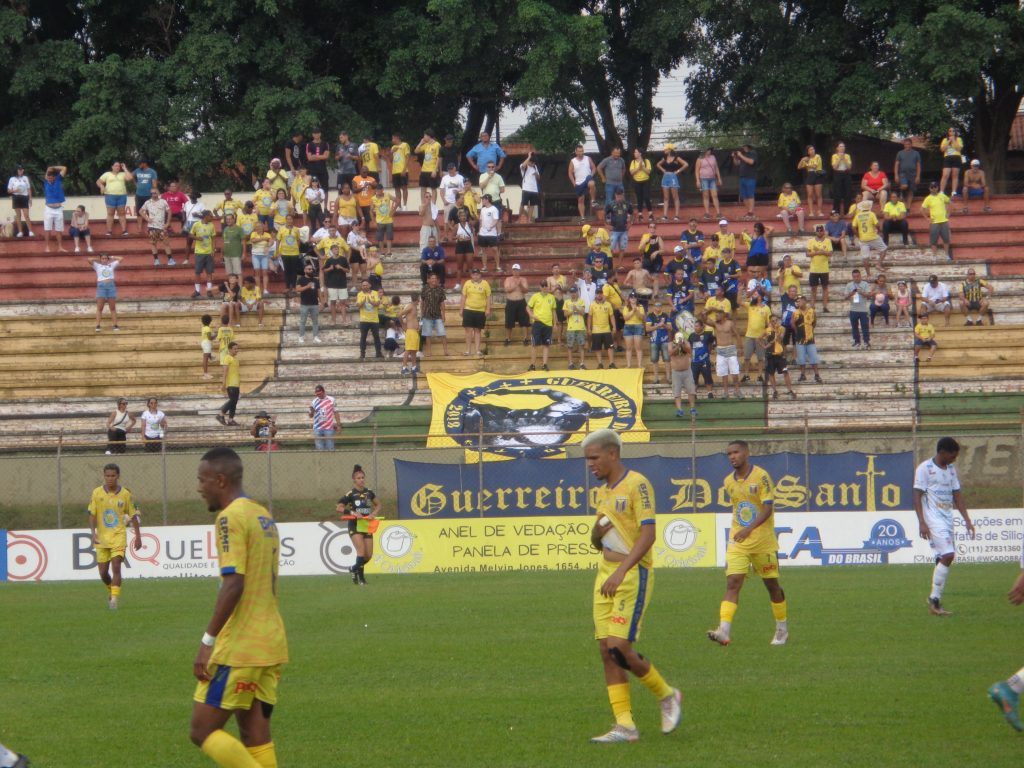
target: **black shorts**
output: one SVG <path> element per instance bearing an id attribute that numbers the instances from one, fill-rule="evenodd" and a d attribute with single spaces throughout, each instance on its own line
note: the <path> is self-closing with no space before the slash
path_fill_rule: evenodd
<path id="1" fill-rule="evenodd" d="M 419 183 L 420 188 L 428 188 L 435 189 L 439 187 L 440 176 L 437 172 L 420 172 Z"/>
<path id="2" fill-rule="evenodd" d="M 150 198 L 149 196 L 135 196 L 135 205 L 136 215 L 140 211 L 145 204 Z"/>
<path id="3" fill-rule="evenodd" d="M 464 328 L 477 329 L 483 330 L 486 325 L 486 313 L 482 311 L 478 311 L 465 309 L 462 314 L 462 323 Z"/>
<path id="4" fill-rule="evenodd" d="M 784 355 L 778 355 L 770 354 L 766 356 L 765 371 L 768 376 L 787 373 L 788 369 L 786 358 Z"/>
<path id="5" fill-rule="evenodd" d="M 496 247 L 498 244 L 498 236 L 482 236 L 482 235 L 478 237 L 478 241 L 481 247 Z"/>
<path id="6" fill-rule="evenodd" d="M 458 254 L 474 254 L 474 249 L 473 242 L 470 240 L 456 240 L 455 253 Z"/>
<path id="7" fill-rule="evenodd" d="M 591 343 L 592 351 L 599 352 L 613 347 L 613 336 L 611 332 L 607 332 L 605 333 L 593 333 L 591 336 Z"/>
<path id="8" fill-rule="evenodd" d="M 28 195 L 12 195 L 12 209 L 19 210 L 29 209 L 30 205 L 30 200 Z"/>
<path id="9" fill-rule="evenodd" d="M 760 267 L 765 268 L 769 267 L 770 261 L 770 255 L 766 253 L 760 253 L 758 254 L 748 255 L 746 262 L 746 267 Z"/>
<path id="10" fill-rule="evenodd" d="M 351 188 L 351 184 L 356 174 L 345 174 L 339 173 L 337 176 L 337 188 L 339 193 L 342 191 L 343 187 L 347 185 Z"/>
<path id="11" fill-rule="evenodd" d="M 349 257 L 349 264 L 365 264 L 366 262 L 362 255 L 358 251 L 352 250 Z"/>
<path id="12" fill-rule="evenodd" d="M 966 306 L 969 311 L 980 311 L 981 307 L 981 301 L 967 301 Z"/>
<path id="13" fill-rule="evenodd" d="M 505 305 L 505 325 L 506 329 L 511 329 L 517 325 L 524 328 L 531 326 L 525 299 L 519 300 L 508 300 Z"/>
<path id="14" fill-rule="evenodd" d="M 552 326 L 546 324 L 536 320 L 532 325 L 531 331 L 532 341 L 534 346 L 550 346 L 552 338 Z"/>
<path id="15" fill-rule="evenodd" d="M 943 168 L 961 168 L 962 164 L 962 155 L 955 155 L 953 156 L 945 156 L 943 159 Z"/>
<path id="16" fill-rule="evenodd" d="M 523 191 L 521 204 L 524 206 L 536 205 L 540 205 L 540 196 L 538 192 Z"/>
<path id="17" fill-rule="evenodd" d="M 404 188 L 408 187 L 409 178 L 407 173 L 403 173 L 399 174 L 392 174 L 391 178 L 393 187 L 397 189 L 400 188 Z"/>
<path id="18" fill-rule="evenodd" d="M 829 284 L 829 273 L 813 273 L 813 272 L 809 274 L 809 285 L 812 287 L 827 287 Z"/>

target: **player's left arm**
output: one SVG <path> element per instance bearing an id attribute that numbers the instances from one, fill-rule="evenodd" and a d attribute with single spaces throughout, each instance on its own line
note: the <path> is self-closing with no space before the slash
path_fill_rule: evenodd
<path id="1" fill-rule="evenodd" d="M 378 518 L 381 511 L 382 505 L 379 497 L 375 494 L 373 494 L 371 500 L 372 509 L 371 510 L 370 518 L 374 519 Z"/>
<path id="2" fill-rule="evenodd" d="M 134 533 L 133 549 L 136 551 L 140 550 L 142 546 L 140 520 L 140 513 L 138 508 L 133 505 L 133 513 L 130 519 L 130 523 Z"/>
<path id="3" fill-rule="evenodd" d="M 960 515 L 964 521 L 967 530 L 972 539 L 975 538 L 975 528 L 967 510 L 965 501 L 961 490 L 958 489 L 953 492 L 953 500 Z"/>

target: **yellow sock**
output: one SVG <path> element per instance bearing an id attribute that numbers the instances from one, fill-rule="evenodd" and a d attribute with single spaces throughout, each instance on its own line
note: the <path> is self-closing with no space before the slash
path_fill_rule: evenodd
<path id="1" fill-rule="evenodd" d="M 119 597 L 121 590 L 120 586 L 111 586 L 110 589 L 110 595 L 115 598 Z"/>
<path id="2" fill-rule="evenodd" d="M 720 620 L 723 622 L 727 622 L 731 623 L 738 608 L 737 603 L 723 600 L 720 605 Z"/>
<path id="3" fill-rule="evenodd" d="M 247 748 L 248 752 L 262 768 L 277 768 L 276 754 L 273 742 L 254 747 Z"/>
<path id="4" fill-rule="evenodd" d="M 656 669 L 652 663 L 649 672 L 638 679 L 651 691 L 658 700 L 664 699 L 672 693 L 672 689 Z"/>
<path id="5" fill-rule="evenodd" d="M 108 597 L 112 592 L 112 586 L 108 584 L 105 585 L 105 586 L 108 592 Z"/>
<path id="6" fill-rule="evenodd" d="M 261 768 L 261 764 L 252 757 L 241 742 L 223 730 L 216 730 L 208 736 L 201 746 L 202 751 L 210 757 L 220 768 Z"/>
<path id="7" fill-rule="evenodd" d="M 629 683 L 615 684 L 607 686 L 608 695 L 612 710 L 618 725 L 630 728 L 635 728 L 635 723 L 632 716 Z"/>
<path id="8" fill-rule="evenodd" d="M 772 612 L 776 621 L 787 621 L 787 604 L 786 600 L 777 603 L 773 602 L 771 604 Z"/>

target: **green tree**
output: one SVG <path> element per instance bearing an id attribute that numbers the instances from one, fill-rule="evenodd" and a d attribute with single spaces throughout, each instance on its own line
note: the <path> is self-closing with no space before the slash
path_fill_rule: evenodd
<path id="1" fill-rule="evenodd" d="M 573 147 L 586 141 L 582 123 L 576 115 L 546 104 L 532 109 L 526 123 L 514 133 L 505 137 L 505 141 L 520 141 L 532 144 L 537 151 L 544 154 L 571 154 Z"/>

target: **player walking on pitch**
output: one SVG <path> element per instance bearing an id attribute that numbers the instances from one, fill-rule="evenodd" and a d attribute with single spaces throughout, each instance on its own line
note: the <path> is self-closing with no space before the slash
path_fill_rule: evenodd
<path id="1" fill-rule="evenodd" d="M 29 768 L 30 763 L 27 757 L 21 754 L 13 752 L 0 743 L 0 768 Z"/>
<path id="2" fill-rule="evenodd" d="M 928 540 L 935 555 L 936 563 L 933 573 L 931 592 L 928 599 L 928 609 L 932 615 L 947 616 L 952 614 L 942 607 L 941 600 L 948 574 L 955 557 L 953 507 L 957 509 L 972 540 L 976 533 L 962 497 L 960 485 L 954 463 L 958 457 L 960 447 L 957 441 L 951 437 L 942 437 L 937 443 L 935 456 L 919 465 L 915 473 L 913 493 L 914 508 L 919 522 L 921 537 Z"/>
<path id="3" fill-rule="evenodd" d="M 599 643 L 608 695 L 617 724 L 606 734 L 590 739 L 595 743 L 634 742 L 640 737 L 632 715 L 628 672 L 632 672 L 660 701 L 662 732 L 668 734 L 677 727 L 682 717 L 682 696 L 679 690 L 669 686 L 651 662 L 636 652 L 632 645 L 638 640 L 644 612 L 649 604 L 653 585 L 653 560 L 651 549 L 655 539 L 655 500 L 653 488 L 646 477 L 625 467 L 621 460 L 621 440 L 613 430 L 601 429 L 587 436 L 581 444 L 588 468 L 602 484 L 597 490 L 597 515 L 591 538 L 592 545 L 603 552 L 598 568 L 594 591 L 595 637 Z"/>
<path id="4" fill-rule="evenodd" d="M 217 600 L 194 661 L 193 674 L 197 678 L 190 732 L 191 740 L 221 768 L 276 768 L 277 762 L 269 721 L 276 701 L 281 665 L 288 661 L 286 637 L 278 606 L 276 590 L 279 563 L 280 539 L 274 519 L 266 509 L 245 496 L 242 489 L 243 467 L 239 455 L 231 449 L 222 447 L 209 450 L 201 459 L 198 470 L 198 490 L 212 512 L 217 512 L 215 532 L 219 570 L 222 579 Z M 233 713 L 237 720 L 241 741 L 222 729 Z"/>
<path id="5" fill-rule="evenodd" d="M 88 509 L 91 533 L 100 577 L 108 589 L 108 605 L 111 610 L 117 610 L 122 581 L 121 568 L 127 547 L 126 523 L 130 522 L 134 532 L 133 548 L 137 551 L 141 548 L 140 516 L 130 491 L 119 484 L 120 470 L 117 464 L 110 463 L 103 467 L 104 484 L 94 489 Z"/>
<path id="6" fill-rule="evenodd" d="M 1019 711 L 1019 697 L 1024 691 L 1024 667 L 1005 681 L 1000 681 L 991 685 L 988 690 L 989 697 L 999 708 L 1007 722 L 1017 731 L 1024 730 Z M 1024 604 L 1024 569 L 1016 578 L 1013 586 L 1008 594 L 1008 598 L 1011 604 L 1016 605 Z M 1024 554 L 1022 554 L 1022 570 L 1024 567 Z"/>
<path id="7" fill-rule="evenodd" d="M 774 523 L 773 485 L 771 477 L 764 469 L 749 462 L 750 452 L 748 443 L 744 441 L 732 441 L 727 447 L 728 460 L 734 469 L 723 481 L 733 509 L 733 513 L 726 559 L 726 590 L 720 605 L 720 625 L 715 629 L 708 631 L 707 637 L 723 646 L 731 643 L 731 625 L 738 607 L 739 594 L 751 568 L 761 578 L 768 591 L 773 615 L 776 621 L 776 630 L 770 645 L 785 645 L 788 639 L 787 606 L 785 595 L 779 582 L 778 545 Z"/>

